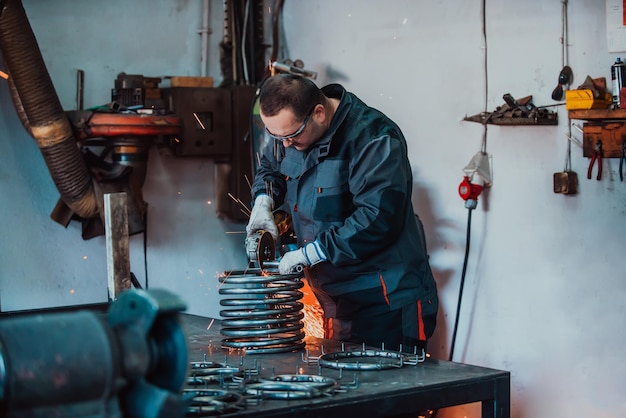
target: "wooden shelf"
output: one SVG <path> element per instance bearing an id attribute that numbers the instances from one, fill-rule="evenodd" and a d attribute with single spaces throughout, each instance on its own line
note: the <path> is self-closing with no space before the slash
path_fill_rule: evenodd
<path id="1" fill-rule="evenodd" d="M 591 120 L 626 120 L 626 109 L 577 109 L 575 110 L 569 110 L 568 113 L 570 119 Z"/>

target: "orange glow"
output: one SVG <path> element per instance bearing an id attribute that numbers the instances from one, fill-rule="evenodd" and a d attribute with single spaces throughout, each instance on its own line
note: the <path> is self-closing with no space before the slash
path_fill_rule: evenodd
<path id="1" fill-rule="evenodd" d="M 308 284 L 307 280 L 303 279 L 304 287 L 300 289 L 304 295 L 302 299 L 304 306 L 303 310 L 304 316 L 303 323 L 304 321 L 304 331 L 307 336 L 322 338 L 324 337 L 323 324 L 323 311 L 311 289 Z"/>

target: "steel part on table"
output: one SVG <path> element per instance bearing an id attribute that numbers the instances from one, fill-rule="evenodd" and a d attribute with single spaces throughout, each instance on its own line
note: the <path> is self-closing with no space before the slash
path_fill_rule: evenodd
<path id="1" fill-rule="evenodd" d="M 221 299 L 220 304 L 228 308 L 219 312 L 223 319 L 221 333 L 224 337 L 221 346 L 238 349 L 244 349 L 249 353 L 273 353 L 300 350 L 304 347 L 303 305 L 300 301 L 304 295 L 300 290 L 304 285 L 299 274 L 280 275 L 268 273 L 260 269 L 251 269 L 247 271 L 234 271 L 226 272 L 217 278 L 220 282 L 219 293 L 227 297 Z"/>
<path id="2" fill-rule="evenodd" d="M 428 358 L 421 362 L 409 363 L 396 367 L 359 370 L 340 368 L 321 367 L 318 361 L 310 361 L 326 354 L 340 352 L 349 353 L 361 351 L 363 347 L 312 337 L 305 337 L 306 350 L 277 353 L 248 355 L 244 349 L 225 349 L 222 344 L 221 321 L 215 319 L 184 315 L 184 326 L 189 337 L 189 356 L 190 360 L 219 364 L 223 367 L 239 369 L 237 373 L 228 373 L 202 381 L 202 386 L 188 385 L 188 389 L 209 389 L 216 387 L 243 394 L 249 401 L 223 412 L 211 411 L 225 417 L 341 417 L 348 416 L 383 417 L 414 414 L 423 411 L 476 402 L 482 403 L 482 418 L 510 418 L 510 373 L 506 371 Z M 330 390 L 324 393 L 314 385 L 331 384 Z M 285 393 L 287 386 L 296 386 L 296 395 Z M 313 388 L 302 385 L 307 380 L 311 381 Z M 327 356 L 329 361 L 335 361 L 334 356 Z"/>

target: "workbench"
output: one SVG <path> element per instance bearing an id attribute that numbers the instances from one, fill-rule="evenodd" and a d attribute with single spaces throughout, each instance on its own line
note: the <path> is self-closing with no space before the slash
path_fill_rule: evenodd
<path id="1" fill-rule="evenodd" d="M 242 354 L 240 350 L 225 349 L 221 347 L 220 320 L 183 314 L 183 325 L 188 343 L 189 362 L 213 362 L 257 368 L 260 375 L 270 376 L 286 374 L 290 375 L 299 374 L 320 375 L 337 380 L 348 388 L 332 395 L 309 399 L 266 399 L 237 411 L 219 415 L 225 417 L 356 417 L 385 417 L 416 416 L 417 412 L 477 402 L 482 403 L 482 418 L 510 418 L 510 372 L 466 364 L 428 358 L 416 365 L 404 365 L 398 368 L 379 370 L 339 370 L 312 364 L 307 359 L 318 357 L 322 352 L 326 353 L 343 350 L 345 346 L 338 342 L 312 337 L 305 337 L 306 349 L 294 352 L 263 354 Z"/>

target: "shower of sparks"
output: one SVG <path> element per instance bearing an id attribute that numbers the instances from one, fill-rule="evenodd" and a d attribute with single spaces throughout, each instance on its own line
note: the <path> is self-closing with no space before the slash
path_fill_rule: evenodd
<path id="1" fill-rule="evenodd" d="M 245 215 L 250 216 L 251 212 L 251 210 L 238 198 L 234 197 L 229 191 L 228 195 L 231 199 L 240 205 L 241 205 L 241 208 L 240 209 Z"/>
<path id="2" fill-rule="evenodd" d="M 324 338 L 323 319 L 323 311 L 316 298 L 312 292 L 306 280 L 303 280 L 304 286 L 301 290 L 304 295 L 302 299 L 304 306 L 303 310 L 304 320 L 303 318 L 305 335 L 321 338 Z"/>

